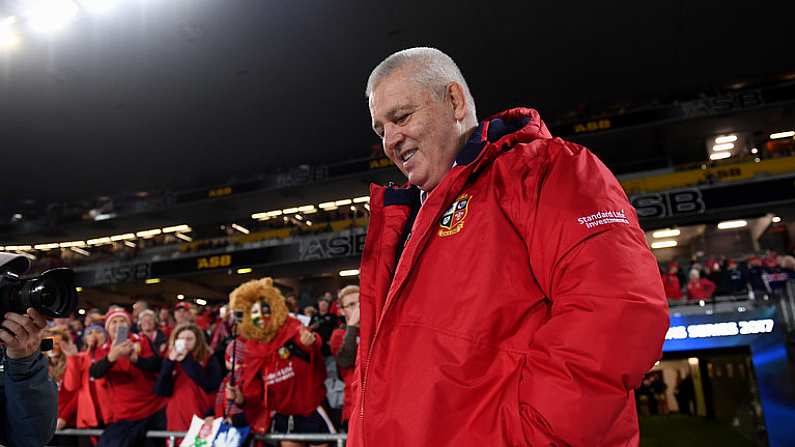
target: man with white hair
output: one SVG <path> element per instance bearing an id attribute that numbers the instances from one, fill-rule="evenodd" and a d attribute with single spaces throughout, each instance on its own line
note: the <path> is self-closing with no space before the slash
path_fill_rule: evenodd
<path id="1" fill-rule="evenodd" d="M 349 438 L 351 447 L 424 445 L 443 446 L 637 446 L 638 431 L 633 392 L 659 356 L 668 324 L 667 304 L 655 259 L 649 251 L 635 213 L 621 187 L 609 170 L 586 148 L 552 137 L 535 109 L 511 109 L 478 123 L 473 97 L 458 67 L 449 56 L 433 48 L 415 48 L 392 54 L 373 70 L 366 87 L 373 129 L 382 140 L 385 153 L 409 179 L 404 187 L 371 186 L 371 216 L 361 269 L 361 311 L 357 395 Z"/>

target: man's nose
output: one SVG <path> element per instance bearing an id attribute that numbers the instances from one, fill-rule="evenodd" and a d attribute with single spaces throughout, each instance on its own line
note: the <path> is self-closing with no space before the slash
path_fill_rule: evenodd
<path id="1" fill-rule="evenodd" d="M 400 145 L 404 139 L 403 135 L 395 125 L 387 124 L 384 129 L 384 138 L 383 142 L 385 151 L 388 156 L 397 156 L 397 152 L 399 152 Z"/>

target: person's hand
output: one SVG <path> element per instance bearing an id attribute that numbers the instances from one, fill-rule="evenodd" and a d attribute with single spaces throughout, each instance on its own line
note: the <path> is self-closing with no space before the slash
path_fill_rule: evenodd
<path id="1" fill-rule="evenodd" d="M 115 362 L 120 356 L 129 357 L 133 351 L 133 344 L 129 339 L 123 342 L 112 347 L 107 357 L 110 362 Z"/>
<path id="2" fill-rule="evenodd" d="M 76 355 L 78 352 L 77 347 L 70 341 L 59 340 L 59 344 L 62 352 L 68 357 Z"/>
<path id="3" fill-rule="evenodd" d="M 241 406 L 244 402 L 244 397 L 238 385 L 232 386 L 231 384 L 227 383 L 225 391 L 225 396 L 227 401 L 234 401 L 236 405 Z"/>
<path id="4" fill-rule="evenodd" d="M 171 362 L 175 362 L 178 361 L 177 358 L 178 353 L 176 351 L 172 346 L 172 348 L 168 350 L 168 358 Z"/>
<path id="5" fill-rule="evenodd" d="M 138 356 L 140 352 L 141 348 L 139 343 L 133 343 L 133 348 L 131 352 L 129 357 L 131 362 L 135 363 L 138 359 Z"/>
<path id="6" fill-rule="evenodd" d="M 346 322 L 347 326 L 358 326 L 360 319 L 360 310 L 359 306 L 355 306 L 353 309 L 346 313 Z"/>
<path id="7" fill-rule="evenodd" d="M 65 420 L 61 418 L 57 418 L 56 426 L 56 430 L 60 430 L 64 429 L 66 425 L 66 421 Z"/>
<path id="8" fill-rule="evenodd" d="M 8 357 L 12 359 L 24 358 L 29 356 L 40 350 L 41 336 L 41 332 L 47 325 L 46 319 L 35 309 L 29 308 L 25 315 L 10 312 L 5 315 L 5 319 L 0 326 L 6 330 L 0 330 L 0 339 L 6 346 L 6 352 Z"/>
<path id="9" fill-rule="evenodd" d="M 311 331 L 302 326 L 299 328 L 300 334 L 300 342 L 305 346 L 309 346 L 314 343 L 316 339 L 316 335 Z"/>

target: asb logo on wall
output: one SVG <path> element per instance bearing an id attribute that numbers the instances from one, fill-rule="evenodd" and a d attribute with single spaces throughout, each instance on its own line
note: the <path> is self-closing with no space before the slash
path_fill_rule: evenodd
<path id="1" fill-rule="evenodd" d="M 454 235 L 460 232 L 463 228 L 465 219 L 468 212 L 468 207 L 471 201 L 471 194 L 461 194 L 456 200 L 441 217 L 439 222 L 440 228 L 438 233 L 440 237 L 445 237 Z"/>

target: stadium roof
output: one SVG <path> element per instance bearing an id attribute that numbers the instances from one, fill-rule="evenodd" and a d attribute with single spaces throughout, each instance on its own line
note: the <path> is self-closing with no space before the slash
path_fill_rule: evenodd
<path id="1" fill-rule="evenodd" d="M 419 45 L 435 46 L 449 53 L 460 65 L 472 89 L 482 116 L 516 105 L 534 106 L 550 121 L 578 108 L 625 101 L 635 103 L 760 80 L 795 72 L 791 33 L 792 1 L 769 6 L 757 3 L 695 2 L 516 2 L 512 5 L 459 1 L 387 2 L 204 0 L 118 0 L 116 9 L 104 16 L 79 15 L 61 32 L 46 37 L 23 30 L 21 43 L 11 51 L 0 51 L 0 151 L 2 158 L 0 201 L 25 198 L 47 201 L 139 190 L 178 189 L 218 183 L 280 167 L 323 163 L 368 156 L 377 140 L 371 132 L 363 88 L 370 69 L 392 51 Z M 22 14 L 27 0 L 0 0 L 0 18 Z"/>

